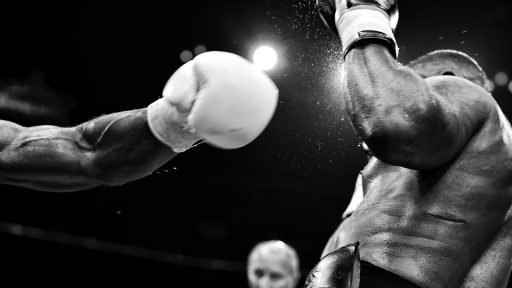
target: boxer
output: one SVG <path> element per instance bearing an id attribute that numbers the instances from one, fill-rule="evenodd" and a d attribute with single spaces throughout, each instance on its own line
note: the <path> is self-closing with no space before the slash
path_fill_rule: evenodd
<path id="1" fill-rule="evenodd" d="M 512 181 L 512 128 L 475 69 L 472 77 L 452 71 L 443 71 L 434 65 L 444 62 L 434 56 L 429 64 L 421 58 L 407 66 L 400 64 L 397 60 L 399 50 L 394 34 L 398 19 L 397 1 L 317 0 L 317 7 L 324 22 L 336 31 L 341 39 L 344 60 L 342 100 L 355 131 L 373 155 L 361 174 L 361 187 L 364 198 L 351 215 L 340 224 L 324 251 L 324 256 L 308 277 L 305 287 L 506 287 L 511 270 L 512 248 Z"/>

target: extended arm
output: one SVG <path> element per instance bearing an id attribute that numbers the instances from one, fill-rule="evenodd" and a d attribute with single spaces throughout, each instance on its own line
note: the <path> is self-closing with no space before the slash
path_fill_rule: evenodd
<path id="1" fill-rule="evenodd" d="M 277 104 L 278 90 L 272 80 L 250 62 L 235 54 L 215 51 L 204 53 L 180 67 L 171 77 L 165 86 L 162 97 L 144 109 L 122 112 L 103 116 L 72 128 L 49 126 L 24 127 L 7 121 L 0 121 L 0 183 L 15 185 L 46 191 L 75 191 L 101 185 L 120 185 L 144 177 L 171 159 L 176 153 L 185 151 L 201 138 L 213 145 L 227 149 L 239 148 L 253 141 L 264 129 L 271 119 Z"/>
<path id="2" fill-rule="evenodd" d="M 21 186 L 44 191 L 71 191 L 84 189 L 100 185 L 118 185 L 144 177 L 172 158 L 175 154 L 171 149 L 160 142 L 151 133 L 147 125 L 146 109 L 142 109 L 107 115 L 94 119 L 76 127 L 66 128 L 47 126 L 23 127 L 8 121 L 0 121 L 1 136 L 0 141 L 0 183 Z"/>

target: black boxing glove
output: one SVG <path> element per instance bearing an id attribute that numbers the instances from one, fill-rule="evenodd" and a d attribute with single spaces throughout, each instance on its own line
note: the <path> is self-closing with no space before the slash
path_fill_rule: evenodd
<path id="1" fill-rule="evenodd" d="M 394 35 L 394 31 L 397 25 L 399 17 L 397 0 L 317 0 L 316 6 L 321 18 L 326 25 L 331 29 L 338 32 L 343 46 L 343 55 L 347 54 L 351 48 L 361 41 L 374 40 L 384 43 L 390 50 L 393 56 L 397 59 L 398 53 L 398 48 Z"/>
<path id="2" fill-rule="evenodd" d="M 324 288 L 328 287 L 345 288 L 358 288 L 360 279 L 360 263 L 358 247 L 359 243 L 355 243 L 344 246 L 324 256 L 316 266 L 312 270 L 309 274 L 305 282 L 304 288 Z"/>

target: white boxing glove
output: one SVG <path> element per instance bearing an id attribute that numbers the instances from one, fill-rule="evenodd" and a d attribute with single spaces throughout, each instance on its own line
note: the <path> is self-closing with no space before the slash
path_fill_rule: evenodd
<path id="1" fill-rule="evenodd" d="M 153 134 L 162 142 L 170 147 L 176 152 L 183 152 L 201 138 L 217 147 L 228 149 L 239 148 L 253 141 L 263 131 L 270 121 L 276 108 L 278 97 L 278 89 L 271 79 L 253 64 L 240 56 L 226 52 L 213 51 L 200 54 L 182 66 L 171 76 L 163 90 L 163 97 L 148 106 L 148 124 Z"/>

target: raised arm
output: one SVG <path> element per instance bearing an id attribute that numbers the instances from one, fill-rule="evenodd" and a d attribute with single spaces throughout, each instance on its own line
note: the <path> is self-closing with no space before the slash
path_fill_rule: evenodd
<path id="1" fill-rule="evenodd" d="M 460 151 L 476 130 L 478 130 L 487 118 L 492 108 L 492 97 L 482 88 L 463 78 L 451 76 L 437 76 L 423 79 L 413 70 L 398 63 L 390 53 L 388 48 L 378 43 L 367 43 L 353 48 L 346 56 L 343 73 L 345 78 L 343 100 L 353 124 L 358 134 L 376 157 L 390 164 L 421 170 L 435 168 L 447 162 Z"/>
<path id="2" fill-rule="evenodd" d="M 343 77 L 343 99 L 353 125 L 357 133 L 368 146 L 376 157 L 390 164 L 421 170 L 433 169 L 445 163 L 458 153 L 473 134 L 484 123 L 494 106 L 492 97 L 481 87 L 463 78 L 442 75 L 424 79 L 413 70 L 400 64 L 396 60 L 398 49 L 393 33 L 398 18 L 397 1 L 359 0 L 318 0 L 318 7 L 327 24 L 337 30 L 341 38 L 344 52 Z"/>
<path id="3" fill-rule="evenodd" d="M 156 139 L 149 130 L 146 115 L 146 109 L 142 109 L 101 116 L 76 127 L 66 128 L 51 126 L 45 126 L 23 127 L 8 121 L 0 121 L 0 130 L 2 134 L 0 141 L 0 182 L 4 184 L 16 185 L 43 191 L 69 191 L 80 190 L 100 185 L 118 185 L 144 177 L 173 157 L 176 153 Z"/>

